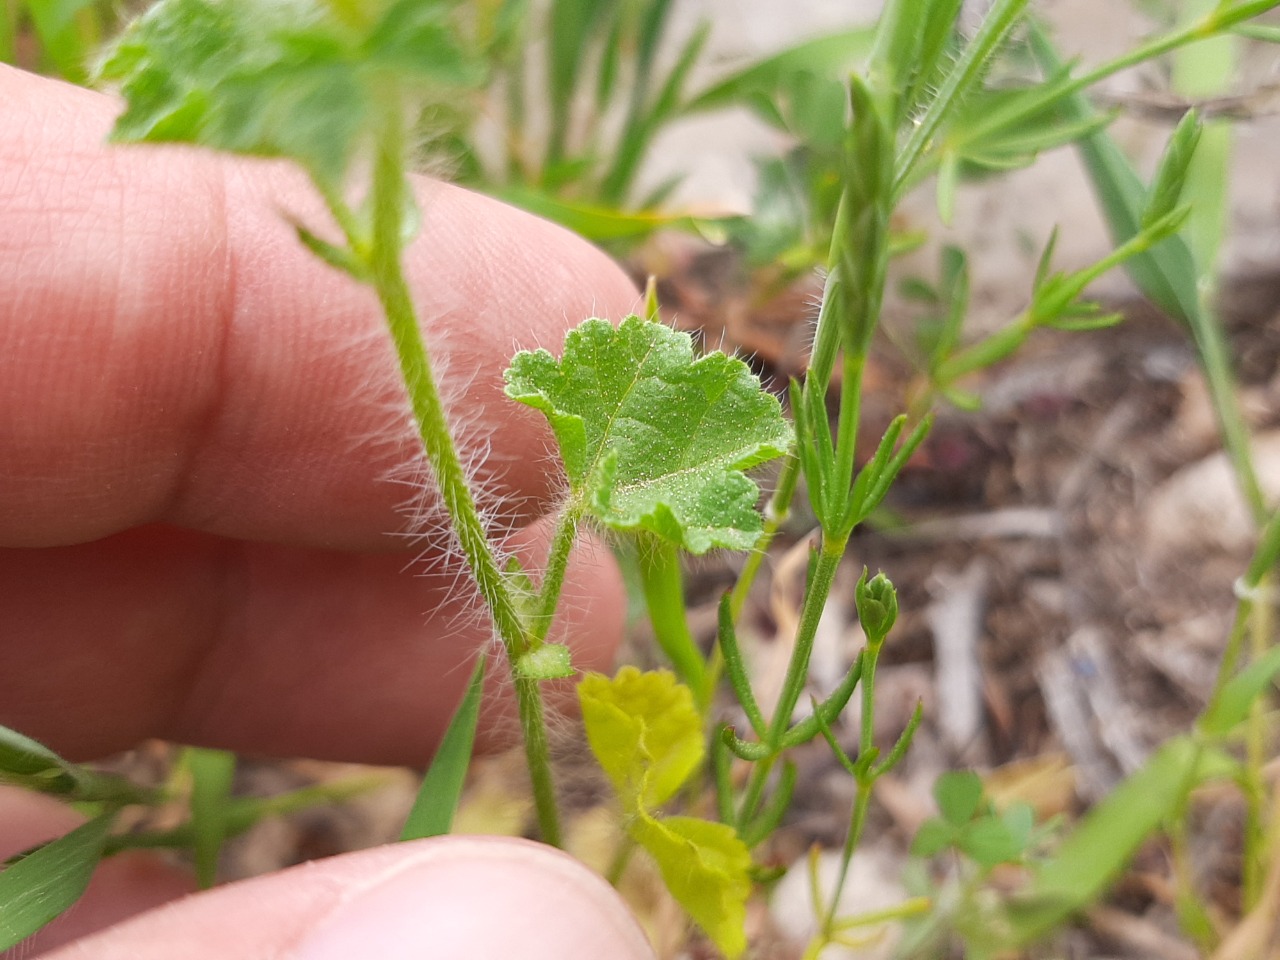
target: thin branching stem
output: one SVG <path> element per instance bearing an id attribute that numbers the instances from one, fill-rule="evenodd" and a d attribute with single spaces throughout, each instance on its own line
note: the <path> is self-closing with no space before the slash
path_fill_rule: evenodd
<path id="1" fill-rule="evenodd" d="M 530 638 L 489 541 L 453 439 L 401 262 L 403 211 L 406 203 L 404 169 L 404 121 L 396 98 L 389 97 L 384 107 L 385 120 L 373 167 L 372 193 L 373 215 L 368 261 L 374 286 L 384 310 L 416 424 L 440 494 L 469 567 L 491 615 L 512 669 L 530 646 Z M 536 681 L 516 679 L 515 688 L 542 838 L 548 843 L 559 846 L 560 829 L 551 777 L 550 758 L 540 689 Z"/>

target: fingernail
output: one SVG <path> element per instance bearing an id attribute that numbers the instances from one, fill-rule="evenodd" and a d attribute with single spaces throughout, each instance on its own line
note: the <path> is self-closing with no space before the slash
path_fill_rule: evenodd
<path id="1" fill-rule="evenodd" d="M 356 960 L 371 956 L 384 960 L 486 960 L 652 960 L 653 955 L 640 928 L 612 888 L 578 862 L 554 849 L 527 841 L 484 837 L 446 837 L 405 845 L 406 861 L 353 889 L 296 947 L 291 960 Z"/>

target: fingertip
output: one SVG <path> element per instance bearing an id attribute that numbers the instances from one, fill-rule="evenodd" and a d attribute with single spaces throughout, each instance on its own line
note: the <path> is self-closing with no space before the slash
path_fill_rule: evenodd
<path id="1" fill-rule="evenodd" d="M 482 837 L 444 837 L 344 855 L 190 897 L 47 956 L 45 960 L 148 960 L 180 956 L 188 960 L 348 960 L 352 958 L 460 960 L 488 957 L 523 960 L 650 960 L 653 955 L 638 925 L 614 890 L 579 862 L 556 850 L 524 840 Z"/>
<path id="2" fill-rule="evenodd" d="M 527 960 L 590 960 L 652 957 L 641 931 L 614 891 L 577 861 L 551 848 L 526 841 L 479 837 L 452 837 L 421 844 L 405 862 L 349 896 L 301 941 L 290 960 L 348 960 L 355 956 L 374 955 L 390 960 L 426 957 L 449 958 L 500 957 Z"/>

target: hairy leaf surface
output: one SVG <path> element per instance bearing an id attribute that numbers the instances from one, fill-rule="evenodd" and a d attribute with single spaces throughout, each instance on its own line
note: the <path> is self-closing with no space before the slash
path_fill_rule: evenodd
<path id="1" fill-rule="evenodd" d="M 690 336 L 632 315 L 616 328 L 602 319 L 588 319 L 566 337 L 563 360 L 542 349 L 517 354 L 506 374 L 506 394 L 545 413 L 556 435 L 573 494 L 591 515 L 618 531 L 655 533 L 696 554 L 717 547 L 745 550 L 753 545 L 762 523 L 756 507 L 758 487 L 743 471 L 785 453 L 792 435 L 775 397 L 765 392 L 744 362 L 717 352 L 695 359 Z"/>
<path id="2" fill-rule="evenodd" d="M 112 133 L 117 140 L 195 143 L 231 152 L 296 159 L 320 180 L 337 185 L 363 141 L 389 83 L 457 86 L 479 79 L 451 27 L 449 5 L 393 0 L 359 23 L 336 17 L 330 7 L 306 0 L 162 0 L 133 23 L 101 67 L 102 79 L 118 82 L 128 105 Z"/>

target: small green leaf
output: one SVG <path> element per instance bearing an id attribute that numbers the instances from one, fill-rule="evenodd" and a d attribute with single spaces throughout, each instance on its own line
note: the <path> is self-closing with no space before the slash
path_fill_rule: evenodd
<path id="1" fill-rule="evenodd" d="M 563 644 L 544 643 L 535 650 L 530 651 L 520 658 L 516 665 L 516 670 L 521 677 L 537 680 L 548 680 L 565 678 L 573 675 L 569 648 Z"/>
<path id="2" fill-rule="evenodd" d="M 977 813 L 981 805 L 983 788 L 981 780 L 977 774 L 971 771 L 947 772 L 939 777 L 935 784 L 933 792 L 941 814 L 948 823 L 958 827 L 966 825 Z"/>
<path id="3" fill-rule="evenodd" d="M 135 21 L 107 57 L 100 70 L 101 79 L 117 82 L 128 105 L 112 132 L 114 140 L 194 143 L 235 153 L 295 159 L 325 184 L 337 185 L 375 124 L 389 89 L 406 91 L 432 85 L 460 86 L 479 79 L 449 29 L 447 17 L 438 5 L 406 0 L 391 3 L 374 22 L 356 25 L 333 14 L 331 7 L 306 0 L 162 0 Z"/>
<path id="4" fill-rule="evenodd" d="M 1184 116 L 1167 143 L 1150 191 L 1150 198 L 1142 215 L 1141 225 L 1146 228 L 1173 211 L 1178 204 L 1201 136 L 1202 128 L 1194 110 L 1189 110 Z"/>
<path id="5" fill-rule="evenodd" d="M 745 951 L 745 905 L 751 891 L 749 850 L 729 825 L 687 817 L 670 817 L 659 820 L 642 813 L 629 827 L 629 834 L 656 860 L 666 886 L 681 905 L 728 958 L 736 958 Z"/>
<path id="6" fill-rule="evenodd" d="M 115 816 L 115 810 L 99 816 L 59 839 L 43 845 L 13 861 L 0 874 L 0 950 L 11 948 L 36 932 L 71 906 L 83 893 L 101 856 L 107 836 Z"/>
<path id="7" fill-rule="evenodd" d="M 928 858 L 936 855 L 954 844 L 958 836 L 958 832 L 955 826 L 942 818 L 931 818 L 920 825 L 911 846 L 911 853 L 915 856 Z"/>
<path id="8" fill-rule="evenodd" d="M 449 832 L 463 788 L 472 753 L 484 685 L 485 659 L 482 655 L 477 661 L 465 694 L 450 723 L 423 780 L 399 839 L 408 840 L 443 835 Z"/>
<path id="9" fill-rule="evenodd" d="M 765 392 L 746 364 L 716 351 L 695 359 L 690 336 L 632 315 L 615 328 L 605 320 L 589 319 L 567 335 L 562 361 L 545 350 L 519 352 L 506 373 L 506 391 L 509 397 L 544 411 L 555 433 L 573 494 L 594 517 L 618 532 L 652 532 L 698 555 L 712 548 L 751 549 L 763 525 L 756 507 L 759 491 L 743 471 L 785 453 L 792 436 L 776 398 Z"/>
<path id="10" fill-rule="evenodd" d="M 632 666 L 625 666 L 612 678 L 599 674 L 587 674 L 577 686 L 589 745 L 628 811 L 652 809 L 669 800 L 700 764 L 705 750 L 702 734 L 702 722 L 689 688 L 678 683 L 672 673 L 666 670 L 642 672 Z"/>
<path id="11" fill-rule="evenodd" d="M 1023 844 L 1020 840 L 1001 819 L 992 816 L 982 818 L 969 824 L 961 831 L 958 841 L 959 848 L 982 867 L 990 868 L 1002 863 L 1018 861 L 1023 852 Z"/>

